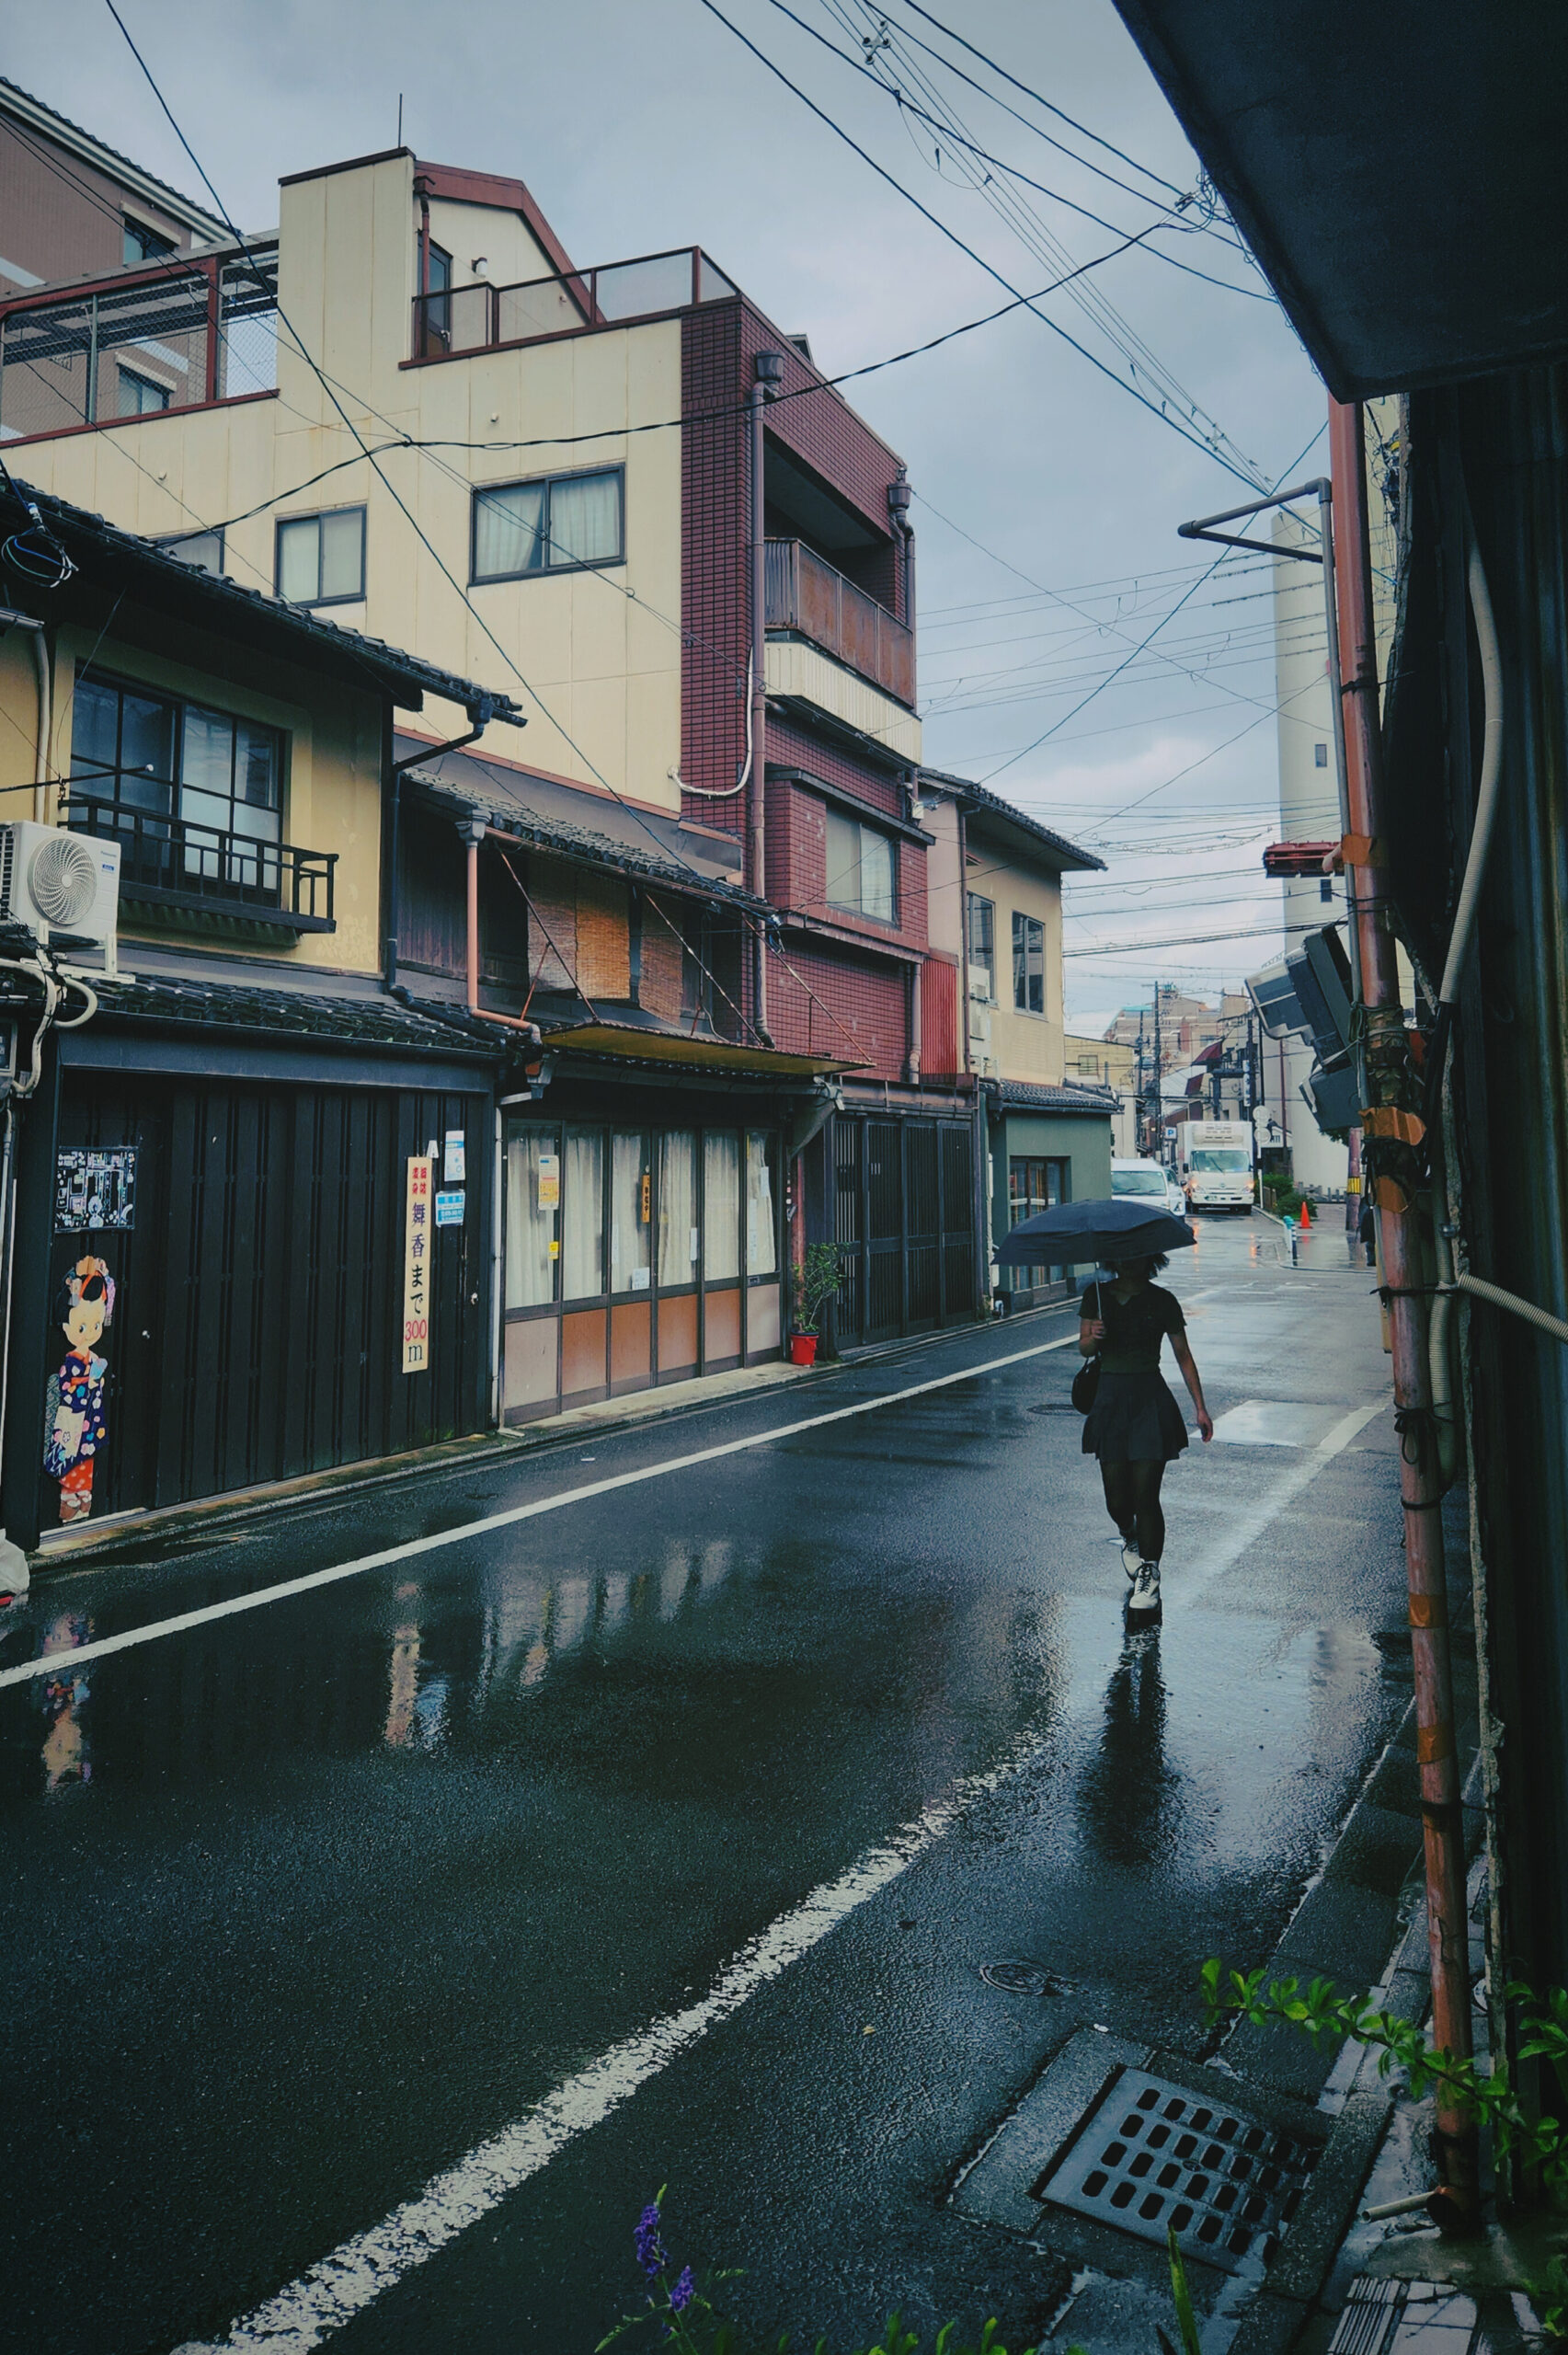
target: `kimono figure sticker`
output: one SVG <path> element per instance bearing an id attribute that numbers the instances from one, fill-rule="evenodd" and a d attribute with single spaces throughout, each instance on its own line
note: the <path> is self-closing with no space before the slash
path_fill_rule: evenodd
<path id="1" fill-rule="evenodd" d="M 49 1381 L 46 1396 L 45 1473 L 60 1482 L 60 1522 L 63 1524 L 91 1514 L 95 1455 L 107 1441 L 104 1391 L 109 1361 L 95 1350 L 112 1316 L 116 1287 L 104 1259 L 84 1255 L 66 1274 L 55 1302 L 54 1314 L 69 1344 L 63 1362 Z"/>

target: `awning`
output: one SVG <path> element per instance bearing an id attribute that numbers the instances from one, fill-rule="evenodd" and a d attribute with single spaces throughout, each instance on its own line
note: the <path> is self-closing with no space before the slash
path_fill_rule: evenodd
<path id="1" fill-rule="evenodd" d="M 733 1074 L 749 1073 L 779 1079 L 804 1079 L 841 1074 L 865 1066 L 818 1054 L 795 1054 L 717 1039 L 601 1020 L 544 1033 L 544 1051 L 583 1053 L 646 1063 L 666 1063 L 681 1069 Z"/>

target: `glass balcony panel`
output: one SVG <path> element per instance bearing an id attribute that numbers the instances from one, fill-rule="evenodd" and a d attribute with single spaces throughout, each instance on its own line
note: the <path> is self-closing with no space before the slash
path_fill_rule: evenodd
<path id="1" fill-rule="evenodd" d="M 676 253 L 603 267 L 592 272 L 595 307 L 600 320 L 611 322 L 687 306 L 692 302 L 692 256 L 690 248 Z"/>

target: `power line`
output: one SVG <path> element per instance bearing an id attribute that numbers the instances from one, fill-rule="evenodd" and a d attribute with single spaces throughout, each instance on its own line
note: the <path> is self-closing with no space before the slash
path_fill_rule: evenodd
<path id="1" fill-rule="evenodd" d="M 1241 471 L 1199 435 L 1194 433 L 1107 366 L 1057 322 L 1036 307 L 1036 298 L 1022 297 L 1015 286 L 908 190 L 826 111 L 812 99 L 711 0 L 698 1 L 824 124 L 940 233 L 1102 374 L 1192 446 L 1204 452 L 1253 491 L 1258 488 L 1258 479 Z"/>

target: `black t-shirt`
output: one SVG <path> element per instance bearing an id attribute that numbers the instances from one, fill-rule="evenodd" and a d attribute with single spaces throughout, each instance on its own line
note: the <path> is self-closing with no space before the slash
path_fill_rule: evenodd
<path id="1" fill-rule="evenodd" d="M 1101 1347 L 1100 1362 L 1103 1374 L 1150 1373 L 1159 1370 L 1162 1343 L 1167 1335 L 1174 1337 L 1185 1331 L 1182 1305 L 1172 1292 L 1151 1283 L 1138 1290 L 1126 1302 L 1117 1299 L 1109 1284 L 1092 1283 L 1084 1292 L 1080 1314 L 1085 1321 L 1102 1320 L 1105 1326 L 1105 1338 Z"/>

